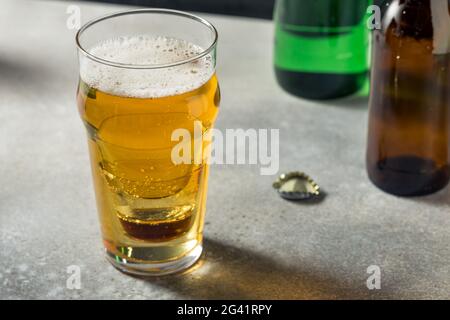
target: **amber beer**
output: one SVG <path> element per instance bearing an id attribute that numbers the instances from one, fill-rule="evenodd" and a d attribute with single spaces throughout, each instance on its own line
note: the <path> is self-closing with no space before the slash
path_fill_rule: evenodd
<path id="1" fill-rule="evenodd" d="M 142 274 L 162 274 L 177 271 L 195 262 L 201 252 L 202 232 L 205 209 L 208 176 L 207 153 L 198 162 L 175 164 L 172 158 L 172 151 L 179 141 L 172 139 L 172 133 L 179 129 L 187 129 L 194 138 L 194 123 L 200 123 L 203 136 L 212 128 L 217 115 L 220 97 L 218 83 L 214 70 L 214 56 L 210 53 L 202 56 L 204 49 L 193 43 L 170 37 L 141 35 L 113 38 L 100 42 L 89 49 L 91 54 L 106 60 L 118 61 L 123 58 L 131 67 L 127 69 L 113 65 L 102 65 L 89 59 L 81 61 L 78 94 L 79 110 L 88 132 L 88 140 L 98 208 L 105 248 L 109 259 L 115 266 L 127 272 Z M 154 67 L 133 69 L 138 63 L 145 63 Z M 201 140 L 201 145 L 206 151 L 207 141 Z M 174 62 L 179 65 L 163 66 Z"/>

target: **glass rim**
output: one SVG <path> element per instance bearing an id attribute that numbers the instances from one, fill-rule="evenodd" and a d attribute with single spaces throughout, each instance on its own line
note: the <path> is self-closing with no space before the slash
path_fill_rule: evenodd
<path id="1" fill-rule="evenodd" d="M 91 20 L 84 24 L 78 31 L 75 38 L 76 43 L 79 53 L 92 60 L 102 64 L 118 68 L 133 69 L 157 69 L 173 67 L 196 61 L 212 52 L 216 47 L 218 39 L 218 33 L 214 25 L 205 19 L 193 14 L 186 12 L 172 9 L 154 8 L 145 8 L 143 9 L 138 9 L 122 11 L 101 16 Z M 210 46 L 192 57 L 171 63 L 159 64 L 152 64 L 148 65 L 142 64 L 133 64 L 110 61 L 96 56 L 88 52 L 88 51 L 81 43 L 80 39 L 83 33 L 92 26 L 102 21 L 121 16 L 137 14 L 146 14 L 144 13 L 155 14 L 165 14 L 183 17 L 199 22 L 209 28 L 213 35 L 213 39 Z"/>

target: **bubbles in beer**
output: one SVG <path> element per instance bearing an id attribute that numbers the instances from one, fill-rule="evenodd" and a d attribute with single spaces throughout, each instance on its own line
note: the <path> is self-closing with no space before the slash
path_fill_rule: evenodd
<path id="1" fill-rule="evenodd" d="M 109 94 L 128 97 L 143 98 L 157 98 L 185 93 L 199 88 L 211 78 L 214 72 L 214 65 L 210 54 L 190 62 L 166 68 L 154 68 L 144 69 L 122 68 L 99 63 L 86 58 L 81 60 L 81 78 L 90 86 Z M 182 40 L 166 37 L 153 37 L 145 35 L 138 36 L 120 37 L 102 42 L 92 47 L 89 51 L 92 55 L 107 61 L 129 65 L 148 65 L 155 66 L 180 62 L 199 55 L 204 49 L 192 43 Z"/>

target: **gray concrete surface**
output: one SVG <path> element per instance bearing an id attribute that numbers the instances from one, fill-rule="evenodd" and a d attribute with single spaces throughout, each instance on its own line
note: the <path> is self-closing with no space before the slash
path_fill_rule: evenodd
<path id="1" fill-rule="evenodd" d="M 323 104 L 297 99 L 284 93 L 276 84 L 271 68 L 272 24 L 266 21 L 216 16 L 208 16 L 220 32 L 218 72 L 223 96 L 217 128 L 280 128 L 281 171 L 305 170 L 328 192 L 325 200 L 315 205 L 298 204 L 281 200 L 270 186 L 275 177 L 259 175 L 257 166 L 214 166 L 211 171 L 205 235 L 205 253 L 201 262 L 196 268 L 185 274 L 150 280 L 140 280 L 121 274 L 104 261 L 91 181 L 85 133 L 76 109 L 75 92 L 78 71 L 73 31 L 66 28 L 68 2 L 2 0 L 0 8 L 0 299 L 40 298 L 158 299 L 223 298 L 272 298 L 276 299 L 345 298 L 450 298 L 450 197 L 448 189 L 429 197 L 410 199 L 397 198 L 383 193 L 370 184 L 365 173 L 364 160 L 367 108 L 367 98 L 355 97 Z M 80 3 L 83 22 L 95 16 L 119 10 L 125 7 Z M 366 268 L 377 264 L 381 269 L 381 290 L 369 291 L 366 286 Z M 69 290 L 66 286 L 69 265 L 81 266 L 81 290 Z"/>

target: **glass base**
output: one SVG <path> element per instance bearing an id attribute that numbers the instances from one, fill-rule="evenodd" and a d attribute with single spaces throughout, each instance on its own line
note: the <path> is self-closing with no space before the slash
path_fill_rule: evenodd
<path id="1" fill-rule="evenodd" d="M 114 267 L 120 271 L 131 275 L 148 277 L 155 276 L 162 276 L 177 273 L 186 270 L 197 262 L 201 256 L 203 248 L 201 242 L 198 245 L 181 258 L 176 260 L 156 263 L 142 261 L 144 262 L 129 261 L 118 256 L 106 250 L 106 258 Z"/>

